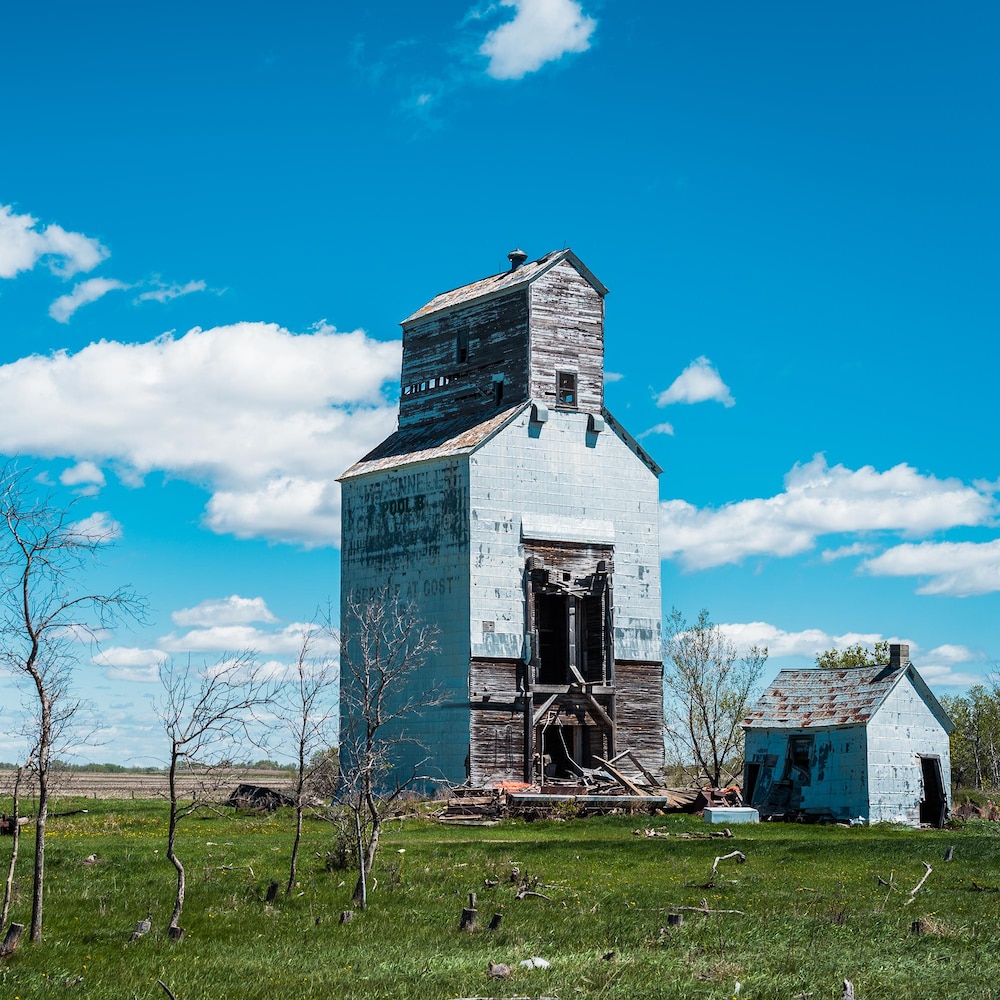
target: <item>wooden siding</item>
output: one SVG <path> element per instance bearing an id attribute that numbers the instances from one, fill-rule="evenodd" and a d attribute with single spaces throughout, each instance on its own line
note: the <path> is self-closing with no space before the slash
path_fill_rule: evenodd
<path id="1" fill-rule="evenodd" d="M 471 716 L 470 737 L 470 781 L 475 787 L 502 780 L 522 781 L 524 776 L 525 718 L 523 703 L 518 701 L 518 676 L 523 673 L 523 668 L 517 661 L 505 660 L 488 661 L 476 659 L 471 662 L 469 673 Z"/>
<path id="2" fill-rule="evenodd" d="M 450 416 L 457 412 L 471 414 L 482 413 L 484 419 L 498 410 L 494 378 L 503 376 L 503 394 L 499 405 L 505 408 L 528 398 L 528 306 L 526 289 L 518 288 L 507 295 L 473 303 L 455 310 L 437 314 L 404 328 L 399 426 Z M 459 360 L 459 342 L 465 345 L 466 360 Z"/>
<path id="3" fill-rule="evenodd" d="M 603 406 L 604 316 L 604 300 L 594 287 L 569 262 L 561 262 L 531 284 L 531 352 L 530 397 L 557 406 L 557 372 L 568 371 L 577 374 L 577 401 L 575 409 L 600 415 Z"/>
<path id="4" fill-rule="evenodd" d="M 616 753 L 631 749 L 648 770 L 655 772 L 660 771 L 664 765 L 663 669 L 662 662 L 639 662 L 618 660 L 615 665 L 616 688 L 615 709 L 617 732 Z"/>

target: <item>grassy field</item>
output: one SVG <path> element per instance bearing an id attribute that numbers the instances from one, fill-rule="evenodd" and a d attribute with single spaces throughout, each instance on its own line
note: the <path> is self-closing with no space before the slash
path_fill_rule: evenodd
<path id="1" fill-rule="evenodd" d="M 45 937 L 39 948 L 25 941 L 15 955 L 0 964 L 0 997 L 22 1000 L 74 995 L 102 1000 L 165 997 L 158 978 L 181 1000 L 264 998 L 417 998 L 504 997 L 708 998 L 731 1000 L 740 981 L 739 1000 L 840 997 L 843 978 L 853 980 L 858 1000 L 968 997 L 1000 999 L 1000 961 L 994 956 L 1000 881 L 1000 827 L 977 822 L 949 831 L 778 825 L 733 827 L 733 839 L 702 839 L 710 827 L 693 817 L 617 817 L 559 822 L 509 821 L 491 828 L 446 827 L 422 818 L 393 824 L 385 836 L 369 910 L 342 925 L 338 915 L 351 907 L 352 874 L 331 866 L 326 854 L 336 845 L 332 827 L 319 820 L 308 823 L 298 889 L 268 905 L 263 900 L 269 881 L 286 879 L 292 816 L 214 816 L 186 821 L 179 849 L 189 873 L 184 941 L 172 945 L 164 931 L 172 903 L 173 873 L 165 858 L 166 809 L 162 801 L 61 800 L 56 809 L 89 808 L 89 813 L 50 821 Z M 29 922 L 31 828 L 24 834 L 13 920 Z M 459 932 L 458 921 L 470 891 L 478 894 L 480 931 Z M 129 945 L 129 934 L 149 908 L 154 931 Z M 508 979 L 489 978 L 490 961 L 514 966 Z M 536 955 L 552 963 L 549 969 L 523 969 L 517 963 Z M 747 859 L 720 861 L 715 879 L 709 878 L 715 857 L 735 850 Z M 652 839 L 633 833 L 646 826 L 671 835 Z M 934 870 L 913 898 L 909 893 L 925 874 L 925 860 Z M 0 861 L 5 871 L 11 840 L 1 838 Z M 494 912 L 504 916 L 497 932 L 484 929 Z M 672 911 L 684 918 L 680 926 L 667 926 Z M 942 861 L 949 844 L 955 859 Z"/>

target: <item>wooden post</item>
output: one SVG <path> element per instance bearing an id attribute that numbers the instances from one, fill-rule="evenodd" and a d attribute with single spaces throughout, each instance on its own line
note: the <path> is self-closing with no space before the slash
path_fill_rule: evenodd
<path id="1" fill-rule="evenodd" d="M 476 931 L 477 915 L 477 910 L 472 908 L 463 908 L 459 926 L 459 930 L 470 932 Z"/>
<path id="2" fill-rule="evenodd" d="M 274 902 L 279 888 L 279 883 L 276 881 L 272 881 L 269 885 L 266 895 L 266 903 L 270 904 Z"/>
<path id="3" fill-rule="evenodd" d="M 488 931 L 496 931 L 500 926 L 502 919 L 502 914 L 499 912 L 495 912 L 488 926 Z"/>
<path id="4" fill-rule="evenodd" d="M 183 940 L 185 929 L 177 926 L 172 926 L 168 928 L 168 935 L 171 941 L 175 943 L 178 943 Z"/>
<path id="5" fill-rule="evenodd" d="M 682 924 L 683 918 L 681 914 L 677 913 L 668 914 L 667 920 L 668 926 L 679 926 Z"/>
<path id="6" fill-rule="evenodd" d="M 342 911 L 339 920 L 340 924 L 344 924 L 349 922 L 353 919 L 354 915 L 353 911 Z"/>

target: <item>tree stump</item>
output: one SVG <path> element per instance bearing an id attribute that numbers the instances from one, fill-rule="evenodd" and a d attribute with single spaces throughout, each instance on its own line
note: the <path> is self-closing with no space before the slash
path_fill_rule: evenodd
<path id="1" fill-rule="evenodd" d="M 680 926 L 683 921 L 683 915 L 676 913 L 672 913 L 667 915 L 667 922 L 668 926 Z"/>
<path id="2" fill-rule="evenodd" d="M 340 924 L 344 924 L 349 922 L 353 919 L 354 915 L 354 911 L 342 911 L 339 920 Z"/>
<path id="3" fill-rule="evenodd" d="M 279 887 L 278 881 L 271 881 L 268 887 L 265 899 L 265 903 L 269 904 L 273 903 L 277 895 Z"/>
<path id="4" fill-rule="evenodd" d="M 502 913 L 496 912 L 491 919 L 488 929 L 491 932 L 496 931 L 500 926 L 502 919 Z"/>
<path id="5" fill-rule="evenodd" d="M 853 983 L 850 981 L 845 979 L 843 982 L 842 1000 L 855 1000 L 855 996 Z"/>
<path id="6" fill-rule="evenodd" d="M 459 926 L 459 930 L 463 931 L 472 932 L 476 931 L 477 917 L 477 909 L 467 908 L 463 908 Z"/>
<path id="7" fill-rule="evenodd" d="M 25 925 L 12 922 L 9 926 L 3 941 L 0 945 L 0 958 L 7 957 L 15 952 L 19 944 Z"/>
<path id="8" fill-rule="evenodd" d="M 171 942 L 178 943 L 183 940 L 185 933 L 185 929 L 178 926 L 170 926 L 168 929 L 168 935 Z"/>

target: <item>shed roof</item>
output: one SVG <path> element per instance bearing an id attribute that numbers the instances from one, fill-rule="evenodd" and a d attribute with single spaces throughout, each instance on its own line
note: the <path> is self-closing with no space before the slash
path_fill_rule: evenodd
<path id="1" fill-rule="evenodd" d="M 407 426 L 396 431 L 340 476 L 340 481 L 417 462 L 470 453 L 529 405 L 526 401 L 484 419 L 481 413 L 466 415 Z"/>
<path id="2" fill-rule="evenodd" d="M 782 670 L 743 720 L 743 728 L 766 729 L 792 729 L 825 728 L 865 724 L 873 717 L 896 685 L 905 678 L 909 679 L 948 733 L 955 727 L 914 666 L 909 662 L 895 669 L 886 664 L 881 665 L 835 670 L 814 668 Z"/>
<path id="3" fill-rule="evenodd" d="M 402 321 L 403 326 L 461 305 L 507 292 L 520 286 L 528 285 L 562 261 L 570 262 L 602 296 L 608 294 L 608 290 L 570 249 L 552 251 L 535 261 L 523 264 L 517 268 L 501 272 L 438 295 L 411 315 Z"/>

